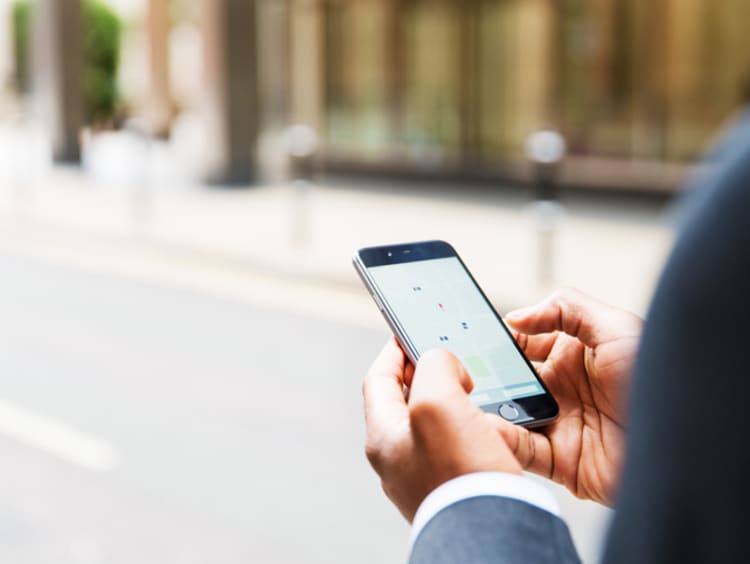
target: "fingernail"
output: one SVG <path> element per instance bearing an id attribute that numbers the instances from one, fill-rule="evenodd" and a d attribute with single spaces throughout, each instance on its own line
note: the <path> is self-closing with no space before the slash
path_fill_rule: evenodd
<path id="1" fill-rule="evenodd" d="M 529 314 L 533 309 L 533 307 L 527 307 L 523 308 L 520 308 L 506 314 L 506 318 L 510 320 L 517 320 L 522 318 Z"/>

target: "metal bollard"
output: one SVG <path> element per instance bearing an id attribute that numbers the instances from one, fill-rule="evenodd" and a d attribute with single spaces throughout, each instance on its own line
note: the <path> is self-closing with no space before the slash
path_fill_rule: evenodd
<path id="1" fill-rule="evenodd" d="M 558 181 L 559 169 L 566 153 L 566 144 L 562 135 L 555 131 L 540 131 L 529 135 L 526 144 L 526 154 L 532 166 L 535 198 L 528 208 L 533 218 L 537 237 L 537 279 L 540 286 L 549 286 L 555 280 L 555 238 L 565 210 L 559 200 L 559 186 Z"/>
<path id="2" fill-rule="evenodd" d="M 316 162 L 315 158 L 319 147 L 319 138 L 317 132 L 311 127 L 304 125 L 295 125 L 286 129 L 284 133 L 284 144 L 289 160 L 291 184 L 292 189 L 290 211 L 290 241 L 293 246 L 303 246 L 310 238 L 310 215 L 309 204 L 310 194 L 315 184 Z"/>
<path id="3" fill-rule="evenodd" d="M 3 127 L 0 133 L 0 145 L 3 155 L 0 163 L 5 164 L 5 173 L 7 174 L 9 203 L 14 213 L 23 214 L 32 212 L 35 201 L 36 192 L 42 182 L 42 178 L 52 164 L 52 152 L 49 140 L 42 129 L 26 116 L 19 113 L 8 127 Z"/>

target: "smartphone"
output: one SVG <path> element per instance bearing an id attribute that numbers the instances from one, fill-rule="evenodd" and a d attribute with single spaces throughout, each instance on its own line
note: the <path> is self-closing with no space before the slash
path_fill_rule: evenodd
<path id="1" fill-rule="evenodd" d="M 411 362 L 416 364 L 421 354 L 433 348 L 447 349 L 457 356 L 473 380 L 474 386 L 470 398 L 485 411 L 497 414 L 509 421 L 527 427 L 540 426 L 555 419 L 559 411 L 558 405 L 475 280 L 451 245 L 441 240 L 365 248 L 356 252 L 353 259 L 354 266 Z"/>

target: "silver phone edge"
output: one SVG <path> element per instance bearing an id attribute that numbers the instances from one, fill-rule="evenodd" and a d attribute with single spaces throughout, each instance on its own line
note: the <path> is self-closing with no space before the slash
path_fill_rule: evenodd
<path id="1" fill-rule="evenodd" d="M 413 351 L 408 339 L 399 326 L 394 315 L 390 310 L 386 301 L 380 293 L 375 285 L 369 277 L 366 268 L 362 263 L 357 252 L 355 252 L 352 259 L 353 265 L 358 275 L 370 294 L 371 297 L 380 311 L 386 322 L 412 364 L 416 366 L 419 357 L 415 351 Z"/>

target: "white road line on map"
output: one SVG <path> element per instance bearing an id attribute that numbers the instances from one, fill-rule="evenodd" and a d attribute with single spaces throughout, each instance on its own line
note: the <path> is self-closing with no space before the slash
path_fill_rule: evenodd
<path id="1" fill-rule="evenodd" d="M 38 449 L 72 464 L 94 471 L 110 471 L 118 466 L 120 458 L 115 448 L 106 441 L 90 436 L 61 421 L 29 410 L 0 399 L 0 433 L 24 445 Z"/>

